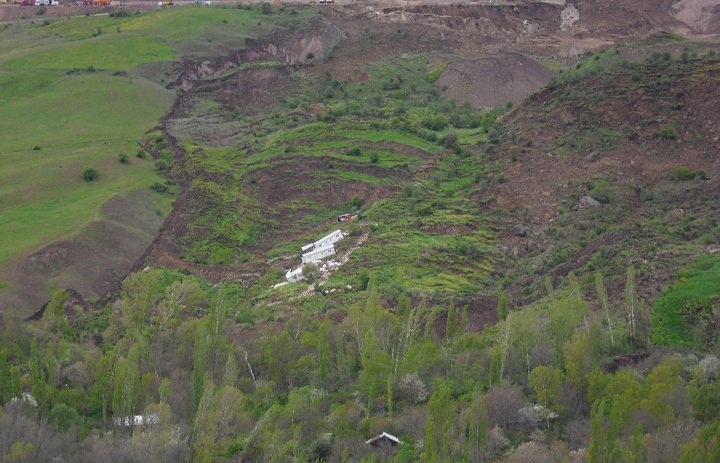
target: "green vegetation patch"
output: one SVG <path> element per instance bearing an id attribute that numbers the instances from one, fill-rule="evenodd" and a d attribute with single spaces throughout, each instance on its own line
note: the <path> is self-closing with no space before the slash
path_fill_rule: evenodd
<path id="1" fill-rule="evenodd" d="M 7 69 L 84 69 L 93 68 L 99 70 L 127 70 L 144 63 L 166 61 L 175 58 L 175 51 L 169 46 L 155 39 L 144 37 L 126 37 L 102 36 L 94 39 L 74 42 L 49 50 L 31 53 L 23 57 L 10 60 L 4 63 L 3 67 Z"/>
<path id="2" fill-rule="evenodd" d="M 447 68 L 449 64 L 448 62 L 441 62 L 428 71 L 426 78 L 429 83 L 435 83 Z"/>
<path id="3" fill-rule="evenodd" d="M 160 179 L 154 173 L 151 161 L 134 158 L 124 165 L 117 162 L 118 152 L 132 153 L 136 150 L 139 136 L 156 122 L 171 104 L 172 94 L 160 86 L 142 80 L 130 81 L 126 78 L 97 74 L 68 75 L 41 70 L 37 71 L 0 71 L 0 83 L 5 91 L 0 98 L 0 126 L 4 127 L 0 147 L 0 264 L 6 263 L 8 259 L 75 232 L 83 225 L 98 218 L 99 206 L 117 193 L 147 187 Z M 81 171 L 86 167 L 95 168 L 99 176 L 92 182 L 84 182 Z"/>
<path id="4" fill-rule="evenodd" d="M 657 344 L 673 346 L 685 346 L 695 348 L 707 348 L 717 343 L 717 327 L 720 322 L 720 258 L 707 256 L 698 260 L 679 274 L 679 280 L 669 288 L 664 293 L 653 305 L 652 322 L 652 339 Z"/>
<path id="5" fill-rule="evenodd" d="M 329 280 L 332 286 L 348 280 L 354 286 L 359 285 L 358 277 L 364 270 L 377 274 L 378 283 L 384 287 L 399 287 L 409 291 L 432 292 L 436 290 L 465 292 L 474 291 L 486 284 L 496 259 L 493 235 L 486 220 L 466 198 L 479 188 L 477 178 L 491 166 L 477 167 L 475 158 L 452 155 L 440 161 L 434 174 L 406 184 L 398 197 L 385 199 L 376 202 L 363 211 L 363 222 L 370 228 L 371 236 L 351 257 L 349 261 Z"/>

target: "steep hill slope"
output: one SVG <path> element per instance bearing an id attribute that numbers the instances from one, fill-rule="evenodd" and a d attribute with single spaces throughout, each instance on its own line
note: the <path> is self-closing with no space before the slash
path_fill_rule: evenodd
<path id="1" fill-rule="evenodd" d="M 4 73 L 43 72 L 48 68 L 95 67 L 166 85 L 180 95 L 160 126 L 163 131 L 148 135 L 142 145 L 158 158 L 156 170 L 182 183 L 179 203 L 150 250 L 135 263 L 142 268 L 148 255 L 155 264 L 188 269 L 215 281 L 232 277 L 251 285 L 272 270 L 274 280 L 290 264 L 274 258 L 291 255 L 296 245 L 326 231 L 328 221 L 363 202 L 365 206 L 420 190 L 428 192 L 428 178 L 458 177 L 446 154 L 457 148 L 442 142 L 451 130 L 463 155 L 479 154 L 478 144 L 491 134 L 495 118 L 459 105 L 467 103 L 479 110 L 517 102 L 546 84 L 556 71 L 593 50 L 645 37 L 661 28 L 696 34 L 712 34 L 714 12 L 701 2 L 651 2 L 630 6 L 623 2 L 555 1 L 455 5 L 425 2 L 327 5 L 321 17 L 305 9 L 282 8 L 276 16 L 255 10 L 170 9 L 147 14 L 157 19 L 151 40 L 142 39 L 151 26 L 146 16 L 98 17 L 8 27 L 28 42 L 41 44 L 26 52 L 7 41 L 1 47 Z M 31 252 L 47 264 L 37 277 L 46 289 L 60 282 L 51 271 L 66 261 L 85 261 L 71 242 L 61 254 L 41 247 L 62 236 L 72 235 L 89 220 L 88 212 L 59 231 L 51 228 L 16 251 L 10 275 L 32 266 L 24 260 Z M 461 199 L 475 189 L 468 173 L 466 190 L 443 207 L 464 219 L 446 229 L 472 231 L 480 215 Z M 440 205 L 431 191 L 413 214 L 417 217 Z M 474 274 L 468 279 L 479 281 L 496 271 L 485 261 L 483 275 Z M 116 283 L 104 278 L 91 285 L 78 286 L 110 289 Z M 451 279 L 442 279 L 422 287 L 443 289 Z M 465 241 L 438 245 L 441 249 L 466 248 Z M 102 270 L 97 275 L 120 275 L 127 267 Z M 44 291 L 27 300 L 34 307 L 49 294 Z M 23 291 L 13 296 L 13 305 L 22 304 Z M 365 157 L 346 156 L 356 146 Z M 485 247 L 492 241 L 472 239 L 474 245 Z M 415 205 L 401 204 L 400 211 L 415 210 Z M 82 290 L 87 297 L 98 297 L 99 292 Z M 52 256 L 71 253 L 56 262 Z M 73 278 L 63 280 L 62 286 L 73 284 Z M 370 216 L 387 221 L 381 212 Z M 302 128 L 317 121 L 327 124 Z M 435 122 L 430 114 L 443 113 Z M 175 64 L 162 60 L 177 57 Z M 114 27 L 117 34 L 103 34 Z"/>
<path id="2" fill-rule="evenodd" d="M 153 36 L 115 72 L 112 54 L 97 57 L 108 70 L 53 70 L 59 81 L 104 81 L 178 92 L 172 106 L 156 126 L 135 137 L 140 117 L 125 141 L 143 154 L 132 159 L 74 151 L 105 166 L 80 196 L 96 199 L 103 172 L 141 166 L 143 187 L 104 201 L 95 221 L 69 238 L 46 244 L 9 271 L 11 286 L 0 291 L 22 296 L 0 316 L 0 461 L 319 462 L 716 462 L 720 449 L 720 272 L 718 92 L 720 69 L 717 44 L 687 41 L 671 31 L 689 27 L 671 16 L 670 1 L 550 1 L 457 5 L 323 4 L 324 12 L 287 6 L 167 8 L 151 14 L 122 15 L 115 33 L 96 43 Z M 78 65 L 115 18 L 100 16 L 22 27 L 39 50 L 0 46 L 9 73 L 45 73 L 40 64 L 63 66 L 52 49 Z M 337 228 L 346 233 L 331 264 L 301 268 L 306 281 L 279 285 L 288 269 L 299 266 L 301 246 Z M 52 189 L 27 165 L 58 160 L 55 150 L 44 158 L 26 153 L 0 161 L 0 176 Z M 43 297 L 52 290 L 51 300 L 29 320 L 11 317 Z M 32 194 L 0 184 L 0 198 L 33 199 Z M 172 211 L 144 253 L 164 214 L 153 205 L 174 200 Z M 157 43 L 160 59 L 171 49 L 181 57 L 173 62 L 151 60 Z M 8 139 L 23 145 L 22 120 Z M 4 80 L 19 95 L 25 81 Z M 467 83 L 475 71 L 498 71 Z M 118 110 L 133 105 L 133 97 L 117 101 Z M 15 199 L 8 206 L 36 208 Z M 63 86 L 36 85 L 52 93 Z M 58 127 L 42 139 L 52 144 Z"/>
<path id="3" fill-rule="evenodd" d="M 510 253 L 515 275 L 533 269 L 519 283 L 529 294 L 545 274 L 557 280 L 571 271 L 586 273 L 598 270 L 621 275 L 623 266 L 634 265 L 644 270 L 646 295 L 652 300 L 680 264 L 697 255 L 718 252 L 717 212 L 720 126 L 716 123 L 719 64 L 715 48 L 659 37 L 642 45 L 616 48 L 585 59 L 570 73 L 534 96 L 504 120 L 505 136 L 493 155 L 502 162 L 505 181 L 488 192 L 491 205 L 512 211 L 523 233 L 507 233 L 502 241 Z"/>
<path id="4" fill-rule="evenodd" d="M 481 108 L 518 101 L 546 83 L 567 60 L 575 62 L 588 50 L 652 33 L 658 27 L 678 24 L 665 4 L 633 17 L 622 4 L 602 5 L 577 3 L 578 18 L 568 21 L 568 6 L 543 2 L 512 5 L 422 5 L 384 8 L 330 7 L 306 28 L 276 33 L 249 44 L 245 51 L 208 60 L 185 60 L 175 82 L 185 90 L 165 122 L 167 143 L 180 163 L 172 175 L 186 184 L 180 203 L 149 255 L 156 265 L 178 266 L 217 281 L 228 278 L 248 284 L 277 282 L 293 263 L 299 245 L 329 231 L 336 215 L 365 203 L 367 216 L 377 232 L 330 284 L 339 287 L 356 282 L 358 272 L 365 267 L 377 269 L 392 282 L 418 289 L 474 294 L 494 287 L 498 272 L 487 208 L 476 209 L 467 201 L 493 182 L 496 157 L 485 158 L 482 144 L 493 130 L 495 116 L 456 105 L 453 101 Z M 422 235 L 396 249 L 398 236 L 389 232 L 395 224 L 411 225 Z M 458 137 L 454 156 L 442 141 L 449 132 Z M 201 160 L 222 157 L 223 173 Z M 369 156 L 354 159 L 347 154 L 353 146 Z M 230 186 L 236 193 L 222 199 L 215 193 Z M 441 112 L 439 128 L 432 129 L 432 112 Z M 477 270 L 467 273 L 461 269 L 478 258 Z M 382 253 L 397 260 L 396 264 L 383 264 Z M 469 168 L 473 162 L 483 166 L 479 171 Z M 478 51 L 494 55 L 477 57 Z"/>

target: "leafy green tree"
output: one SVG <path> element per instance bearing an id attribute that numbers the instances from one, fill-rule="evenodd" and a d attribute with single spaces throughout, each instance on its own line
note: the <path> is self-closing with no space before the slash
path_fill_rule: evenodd
<path id="1" fill-rule="evenodd" d="M 64 306 L 70 295 L 65 289 L 54 292 L 43 314 L 43 320 L 46 325 L 46 329 L 51 333 L 60 332 L 63 328 L 67 327 L 67 323 L 64 311 Z"/>
<path id="2" fill-rule="evenodd" d="M 95 366 L 95 372 L 94 381 L 89 395 L 90 409 L 98 411 L 103 420 L 103 424 L 106 425 L 107 412 L 113 396 L 112 384 L 114 373 L 114 358 L 111 352 L 107 352 L 99 359 Z"/>
<path id="3" fill-rule="evenodd" d="M 93 181 L 98 178 L 98 172 L 95 168 L 89 167 L 84 167 L 81 172 L 81 173 L 83 180 L 84 180 L 88 182 Z"/>
<path id="4" fill-rule="evenodd" d="M 602 274 L 600 272 L 596 272 L 595 277 L 595 283 L 597 295 L 598 299 L 603 310 L 605 314 L 611 341 L 611 345 L 614 347 L 615 346 L 612 323 L 610 315 L 609 304 L 608 296 L 606 291 Z"/>
<path id="5" fill-rule="evenodd" d="M 456 419 L 455 406 L 451 396 L 451 391 L 446 387 L 442 387 L 431 396 L 428 405 L 428 415 L 425 428 L 425 460 L 429 463 L 448 463 L 452 461 L 452 447 L 455 437 L 455 428 L 454 424 Z"/>
<path id="6" fill-rule="evenodd" d="M 720 423 L 716 422 L 705 425 L 700 431 L 697 437 L 689 442 L 683 447 L 681 456 L 680 463 L 697 463 L 716 462 L 720 461 Z"/>
<path id="7" fill-rule="evenodd" d="M 139 407 L 141 374 L 140 373 L 140 362 L 143 352 L 140 344 L 136 343 L 131 348 L 126 359 L 121 358 L 116 362 L 115 377 L 115 387 L 112 404 L 113 414 L 117 417 L 122 417 L 134 415 Z"/>
<path id="8" fill-rule="evenodd" d="M 647 376 L 647 385 L 649 389 L 640 403 L 645 410 L 668 423 L 672 422 L 674 415 L 674 410 L 670 400 L 677 387 L 684 387 L 681 381 L 680 375 L 682 368 L 680 364 L 676 360 L 670 359 L 666 359 L 655 367 Z"/>
<path id="9" fill-rule="evenodd" d="M 316 331 L 308 331 L 303 335 L 302 344 L 314 349 L 318 368 L 318 379 L 323 383 L 326 379 L 329 371 L 332 365 L 331 337 L 332 333 L 332 323 L 328 320 L 323 320 Z"/>
<path id="10" fill-rule="evenodd" d="M 563 352 L 563 346 L 570 338 L 583 320 L 587 311 L 587 305 L 582 301 L 572 298 L 563 298 L 550 303 L 548 309 L 548 313 L 550 317 L 550 329 L 557 360 L 557 364 L 560 368 L 564 365 Z"/>
<path id="11" fill-rule="evenodd" d="M 571 338 L 564 346 L 565 369 L 568 380 L 576 386 L 580 391 L 585 391 L 587 387 L 587 375 L 597 366 L 597 359 L 591 334 L 584 332 L 578 331 L 573 334 Z"/>
<path id="12" fill-rule="evenodd" d="M 4 456 L 5 461 L 12 463 L 29 462 L 34 460 L 33 456 L 37 454 L 37 444 L 20 441 L 16 441 L 10 445 L 10 449 Z"/>
<path id="13" fill-rule="evenodd" d="M 457 310 L 454 303 L 451 303 L 448 310 L 446 319 L 445 336 L 445 341 L 448 342 L 454 338 L 459 328 L 459 322 Z"/>
<path id="14" fill-rule="evenodd" d="M 549 337 L 546 335 L 547 329 L 547 315 L 531 308 L 530 310 L 514 311 L 507 316 L 504 326 L 509 326 L 508 354 L 507 355 L 510 359 L 509 363 L 515 363 L 515 370 L 519 372 L 519 364 L 524 365 L 520 381 L 524 381 L 526 377 L 536 363 L 531 358 L 531 353 Z M 500 331 L 500 336 L 504 336 L 504 332 Z"/>
<path id="15" fill-rule="evenodd" d="M 497 310 L 497 316 L 498 320 L 505 320 L 507 316 L 508 311 L 507 302 L 507 295 L 503 290 L 498 297 Z"/>
<path id="16" fill-rule="evenodd" d="M 626 310 L 627 308 L 630 327 L 630 335 L 632 339 L 635 339 L 637 330 L 636 329 L 636 323 L 637 319 L 636 315 L 637 307 L 637 297 L 635 277 L 635 269 L 631 265 L 627 270 L 626 277 L 625 296 Z"/>
<path id="17" fill-rule="evenodd" d="M 241 412 L 242 398 L 242 393 L 232 386 L 227 385 L 217 388 L 209 377 L 205 381 L 205 390 L 195 415 L 195 419 L 193 423 L 192 440 L 193 462 L 203 463 L 217 461 L 217 457 L 224 452 L 226 448 L 234 442 L 239 417 Z"/>
<path id="18" fill-rule="evenodd" d="M 48 413 L 51 401 L 53 389 L 48 383 L 47 371 L 45 364 L 45 360 L 34 339 L 31 345 L 31 351 L 29 361 L 29 369 L 32 386 L 31 392 L 37 402 L 40 415 L 44 415 Z"/>
<path id="19" fill-rule="evenodd" d="M 204 394 L 205 381 L 207 376 L 207 357 L 209 340 L 208 325 L 208 320 L 204 319 L 197 322 L 195 329 L 193 351 L 192 391 L 193 401 L 196 408 L 199 404 Z"/>
<path id="20" fill-rule="evenodd" d="M 178 324 L 180 314 L 186 310 L 204 305 L 207 300 L 207 296 L 204 291 L 196 280 L 190 278 L 186 278 L 174 282 L 168 287 L 163 298 L 160 301 L 157 307 L 157 314 L 156 319 L 162 328 Z"/>
<path id="21" fill-rule="evenodd" d="M 156 269 L 150 269 L 150 270 L 134 273 L 128 276 L 122 283 L 123 295 L 122 301 L 123 321 L 126 329 L 130 332 L 137 332 L 141 331 L 145 324 L 150 310 L 159 297 L 160 284 L 162 275 L 161 271 Z"/>
<path id="22" fill-rule="evenodd" d="M 552 406 L 558 393 L 560 384 L 563 379 L 563 374 L 561 370 L 551 366 L 538 366 L 532 370 L 528 378 L 530 387 L 535 391 L 538 401 L 547 407 Z"/>
<path id="23" fill-rule="evenodd" d="M 224 386 L 235 386 L 236 384 L 239 373 L 236 359 L 233 353 L 229 353 L 227 358 L 222 384 Z"/>
<path id="24" fill-rule="evenodd" d="M 14 397 L 18 397 L 21 393 L 20 376 L 20 372 L 18 367 L 8 362 L 8 356 L 9 348 L 0 345 L 0 403 L 6 403 Z"/>
<path id="25" fill-rule="evenodd" d="M 488 421 L 487 410 L 484 392 L 479 388 L 474 391 L 471 402 L 463 412 L 463 422 L 467 439 L 467 446 L 466 457 L 468 461 L 476 462 L 484 460 L 486 450 Z"/>
<path id="26" fill-rule="evenodd" d="M 363 389 L 366 394 L 368 399 L 367 410 L 368 415 L 372 413 L 374 400 L 386 390 L 388 381 L 391 374 L 391 358 L 380 348 L 380 344 L 377 338 L 372 332 L 368 332 L 365 337 L 363 353 L 361 358 L 362 368 L 359 379 Z"/>
<path id="27" fill-rule="evenodd" d="M 696 378 L 690 384 L 688 388 L 689 395 L 693 406 L 695 417 L 702 422 L 708 422 L 714 420 L 720 420 L 720 381 L 707 381 L 703 379 Z"/>
<path id="28" fill-rule="evenodd" d="M 72 427 L 81 423 L 81 418 L 77 411 L 77 410 L 62 403 L 59 403 L 54 406 L 50 412 L 49 420 L 59 432 L 65 432 Z"/>
<path id="29" fill-rule="evenodd" d="M 548 297 L 552 297 L 552 296 L 554 292 L 553 281 L 551 276 L 546 276 L 544 279 L 544 284 L 546 292 Z"/>

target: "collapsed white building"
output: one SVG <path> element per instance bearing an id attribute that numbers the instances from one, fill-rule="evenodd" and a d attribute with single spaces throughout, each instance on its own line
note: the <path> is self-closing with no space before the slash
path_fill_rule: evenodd
<path id="1" fill-rule="evenodd" d="M 301 247 L 303 253 L 301 259 L 302 265 L 296 268 L 289 270 L 286 274 L 287 281 L 291 283 L 302 281 L 305 277 L 302 272 L 303 266 L 306 264 L 317 262 L 334 255 L 336 251 L 334 245 L 345 237 L 341 230 L 336 230 L 314 242 Z"/>
<path id="2" fill-rule="evenodd" d="M 119 417 L 115 417 L 113 421 L 116 426 L 123 426 L 125 427 L 149 425 L 155 425 L 159 423 L 159 416 L 156 414 L 149 414 L 147 415 L 135 415 Z"/>

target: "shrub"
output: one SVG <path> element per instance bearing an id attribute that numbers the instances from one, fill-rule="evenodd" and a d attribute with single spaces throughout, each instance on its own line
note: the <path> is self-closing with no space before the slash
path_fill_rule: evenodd
<path id="1" fill-rule="evenodd" d="M 379 162 L 379 156 L 377 153 L 373 153 L 370 157 L 370 159 L 371 163 L 376 164 Z"/>
<path id="2" fill-rule="evenodd" d="M 678 134 L 675 128 L 671 125 L 665 124 L 654 134 L 654 138 L 664 140 L 675 140 L 678 138 Z"/>
<path id="3" fill-rule="evenodd" d="M 449 123 L 453 126 L 457 128 L 466 128 L 471 126 L 476 121 L 472 121 L 470 116 L 466 114 L 456 112 L 451 115 L 449 119 Z"/>
<path id="4" fill-rule="evenodd" d="M 41 150 L 41 146 L 37 145 L 35 145 L 34 147 L 33 145 L 33 150 L 36 151 L 37 151 Z"/>
<path id="5" fill-rule="evenodd" d="M 456 133 L 452 132 L 450 132 L 444 137 L 443 142 L 444 146 L 448 148 L 456 148 L 458 145 L 458 137 Z"/>
<path id="6" fill-rule="evenodd" d="M 602 204 L 607 204 L 610 202 L 612 189 L 608 183 L 604 181 L 598 181 L 590 186 L 588 193 L 591 197 Z"/>
<path id="7" fill-rule="evenodd" d="M 442 130 L 448 126 L 448 118 L 442 115 L 438 115 L 424 119 L 421 123 L 425 128 L 436 131 Z"/>
<path id="8" fill-rule="evenodd" d="M 421 217 L 428 216 L 432 215 L 433 211 L 433 206 L 429 204 L 423 204 L 425 205 L 417 206 L 414 210 L 415 215 Z"/>
<path id="9" fill-rule="evenodd" d="M 260 11 L 261 13 L 266 15 L 274 13 L 273 12 L 273 8 L 271 4 L 270 3 L 262 2 L 260 6 Z"/>
<path id="10" fill-rule="evenodd" d="M 364 203 L 364 199 L 358 196 L 354 196 L 351 201 L 351 206 L 356 209 L 357 209 L 361 208 Z"/>
<path id="11" fill-rule="evenodd" d="M 155 162 L 155 169 L 157 172 L 161 172 L 166 170 L 170 168 L 170 163 L 163 159 L 157 159 Z"/>
<path id="12" fill-rule="evenodd" d="M 352 148 L 345 153 L 347 154 L 345 155 L 358 157 L 362 155 L 362 152 L 359 147 L 354 147 Z"/>
<path id="13" fill-rule="evenodd" d="M 358 280 L 355 287 L 359 290 L 366 290 L 369 282 L 370 276 L 368 269 L 363 267 L 358 270 L 357 275 Z"/>
<path id="14" fill-rule="evenodd" d="M 696 178 L 703 179 L 707 178 L 705 172 L 701 171 L 693 171 L 688 168 L 684 166 L 677 166 L 673 171 L 671 178 L 674 181 L 687 181 L 692 180 Z"/>
<path id="15" fill-rule="evenodd" d="M 314 282 L 320 275 L 320 271 L 316 263 L 306 263 L 302 269 L 302 273 L 306 280 L 310 283 Z"/>
<path id="16" fill-rule="evenodd" d="M 130 13 L 124 10 L 118 10 L 111 12 L 109 15 L 109 17 L 118 18 L 122 18 L 130 16 Z"/>
<path id="17" fill-rule="evenodd" d="M 160 193 L 164 193 L 168 191 L 168 190 L 167 186 L 158 182 L 154 182 L 150 187 L 153 191 Z"/>
<path id="18" fill-rule="evenodd" d="M 121 164 L 125 164 L 129 163 L 129 158 L 127 154 L 122 152 L 118 154 L 118 160 Z"/>
<path id="19" fill-rule="evenodd" d="M 146 156 L 146 154 L 144 150 L 143 149 L 139 149 L 136 153 L 136 157 L 142 159 L 144 159 Z"/>
<path id="20" fill-rule="evenodd" d="M 96 169 L 91 167 L 85 167 L 82 171 L 82 179 L 88 182 L 96 180 L 98 176 L 98 173 Z"/>

